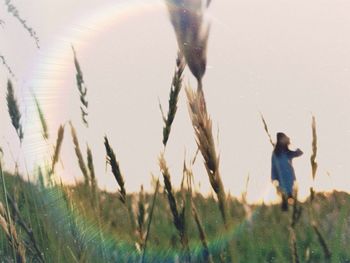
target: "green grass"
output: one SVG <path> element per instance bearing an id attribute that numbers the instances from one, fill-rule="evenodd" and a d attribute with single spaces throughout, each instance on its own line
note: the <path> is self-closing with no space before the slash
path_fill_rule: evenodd
<path id="1" fill-rule="evenodd" d="M 46 262 L 99 262 L 103 258 L 102 262 L 131 262 L 126 259 L 134 257 L 132 262 L 136 262 L 140 254 L 135 247 L 135 235 L 129 231 L 130 227 L 129 217 L 125 216 L 125 208 L 118 198 L 117 193 L 99 192 L 99 208 L 92 208 L 89 188 L 82 184 L 71 187 L 56 186 L 49 188 L 41 186 L 37 183 L 29 183 L 24 181 L 19 177 L 4 173 L 9 193 L 15 198 L 20 212 L 25 221 L 32 230 L 40 248 L 44 255 Z M 279 206 L 252 206 L 253 214 L 251 220 L 246 220 L 243 205 L 234 198 L 228 198 L 229 210 L 230 214 L 234 214 L 234 224 L 232 233 L 228 235 L 223 225 L 219 210 L 213 197 L 205 197 L 196 193 L 193 198 L 195 203 L 209 242 L 209 248 L 213 256 L 214 262 L 218 262 L 220 252 L 225 246 L 226 238 L 232 237 L 237 241 L 233 251 L 240 258 L 240 262 L 290 262 L 291 255 L 289 244 L 289 236 L 288 227 L 290 214 L 281 212 Z M 350 262 L 350 228 L 348 223 L 350 203 L 350 196 L 342 192 L 335 192 L 329 195 L 317 194 L 313 205 L 317 215 L 319 225 L 333 253 L 333 262 Z M 175 254 L 181 252 L 181 245 L 175 228 L 172 223 L 172 219 L 165 193 L 161 191 L 156 202 L 148 245 L 148 259 L 152 262 L 172 262 Z M 298 252 L 301 262 L 323 262 L 323 252 L 310 225 L 307 210 L 308 204 L 302 204 L 303 210 L 302 216 L 296 228 Z M 194 220 L 190 218 L 188 222 L 188 234 L 193 262 L 200 262 L 200 258 L 196 257 L 202 248 Z M 5 237 L 0 235 L 0 257 L 11 259 L 12 255 L 11 247 Z M 28 237 L 17 223 L 17 231 L 23 241 L 30 243 Z M 35 255 L 27 249 L 28 263 L 35 259 Z M 145 193 L 145 203 L 150 204 L 153 195 Z M 128 201 L 136 203 L 136 194 L 127 196 Z M 181 200 L 181 192 L 175 192 L 176 199 Z"/>

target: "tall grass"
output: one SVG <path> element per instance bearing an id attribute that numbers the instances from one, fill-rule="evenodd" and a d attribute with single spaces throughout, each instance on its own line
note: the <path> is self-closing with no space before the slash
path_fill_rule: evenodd
<path id="1" fill-rule="evenodd" d="M 315 192 L 312 186 L 310 189 L 310 208 L 309 208 L 311 220 L 311 225 L 316 235 L 320 245 L 323 250 L 324 254 L 324 257 L 326 262 L 330 262 L 332 257 L 332 253 L 329 248 L 325 239 L 316 221 L 314 213 L 313 204 L 312 204 L 314 200 L 315 196 Z M 312 115 L 311 131 L 312 129 L 312 154 L 310 158 L 311 167 L 312 173 L 312 180 L 314 181 L 316 177 L 318 165 L 316 161 L 318 148 L 317 145 L 317 136 L 316 121 L 316 117 Z"/>
<path id="2" fill-rule="evenodd" d="M 65 126 L 61 125 L 58 130 L 58 132 L 55 146 L 54 153 L 52 158 L 52 162 L 50 174 L 54 174 L 55 170 L 55 167 L 58 162 L 59 161 L 61 148 L 64 137 L 64 127 Z"/>
<path id="3" fill-rule="evenodd" d="M 86 186 L 89 186 L 91 180 L 90 180 L 88 172 L 85 161 L 83 157 L 79 142 L 77 134 L 72 122 L 70 122 L 71 132 L 71 134 L 73 141 L 75 153 L 78 161 L 79 167 L 82 173 L 84 178 L 84 182 Z"/>
<path id="4" fill-rule="evenodd" d="M 151 229 L 151 225 L 153 217 L 156 201 L 157 196 L 159 191 L 159 186 L 160 186 L 159 182 L 159 178 L 156 182 L 155 189 L 153 196 L 152 202 L 150 210 L 149 215 L 147 226 L 147 228 L 144 239 L 142 254 L 141 263 L 145 262 L 146 251 L 147 247 L 147 243 L 149 239 Z"/>
<path id="5" fill-rule="evenodd" d="M 204 21 L 204 10 L 209 6 L 209 2 L 205 5 L 202 0 L 165 0 L 169 13 L 171 22 L 174 29 L 179 47 L 186 60 L 186 62 L 198 82 L 198 89 L 202 89 L 202 79 L 206 71 L 207 55 L 207 46 L 209 34 L 209 24 Z"/>
<path id="6" fill-rule="evenodd" d="M 164 181 L 165 189 L 173 219 L 173 223 L 177 230 L 184 253 L 185 257 L 183 258 L 184 262 L 190 262 L 191 260 L 189 245 L 189 242 L 186 229 L 185 214 L 185 204 L 180 209 L 177 203 L 173 189 L 170 173 L 165 160 L 164 155 L 159 156 L 159 165 Z"/>
<path id="7" fill-rule="evenodd" d="M 40 122 L 42 129 L 42 135 L 45 140 L 47 140 L 49 139 L 49 135 L 48 126 L 47 122 L 42 109 L 38 100 L 36 96 L 33 94 L 34 99 L 37 110 L 39 117 Z"/>
<path id="8" fill-rule="evenodd" d="M 170 92 L 169 97 L 169 103 L 167 116 L 166 117 L 164 113 L 162 107 L 160 103 L 159 104 L 162 114 L 164 124 L 163 131 L 163 143 L 164 147 L 165 147 L 168 141 L 171 130 L 172 124 L 174 120 L 177 110 L 178 97 L 182 87 L 183 76 L 183 72 L 185 67 L 185 62 L 183 56 L 181 52 L 179 52 L 178 55 L 176 62 L 176 69 L 172 80 Z"/>
<path id="9" fill-rule="evenodd" d="M 350 260 L 349 248 L 350 238 L 340 236 L 342 229 L 346 234 L 350 231 L 346 220 L 350 205 L 350 196 L 336 193 L 329 197 L 311 190 L 310 203 L 299 203 L 295 194 L 292 212 L 284 217 L 276 206 L 250 205 L 246 201 L 247 189 L 240 202 L 226 193 L 220 170 L 220 160 L 204 93 L 203 80 L 206 71 L 208 38 L 210 25 L 206 20 L 206 11 L 212 1 L 192 0 L 165 0 L 178 43 L 179 52 L 169 94 L 168 111 L 165 115 L 161 106 L 163 121 L 163 131 L 162 142 L 164 147 L 158 162 L 164 185 L 164 192 L 160 186 L 159 179 L 155 181 L 153 194 L 142 189 L 137 193 L 127 193 L 125 184 L 128 178 L 123 175 L 115 153 L 106 135 L 104 141 L 106 158 L 117 185 L 117 193 L 109 193 L 98 188 L 93 153 L 87 142 L 86 157 L 81 148 L 77 132 L 70 121 L 71 134 L 78 165 L 84 177 L 84 184 L 65 186 L 57 180 L 52 180 L 49 185 L 45 185 L 40 167 L 38 182 L 24 182 L 20 176 L 14 177 L 4 173 L 0 159 L 1 188 L 0 213 L 0 231 L 5 234 L 0 237 L 0 258 L 7 262 L 142 262 L 216 262 L 315 262 L 330 261 L 335 258 L 345 263 Z M 197 91 L 188 86 L 185 90 L 189 114 L 199 152 L 203 158 L 205 170 L 215 196 L 205 196 L 192 190 L 193 172 L 184 161 L 183 176 L 180 191 L 173 185 L 169 167 L 164 155 L 178 107 L 186 64 L 197 81 Z M 22 117 L 12 84 L 9 80 L 7 87 L 7 104 L 12 124 L 21 142 L 23 138 Z M 88 108 L 87 89 L 76 53 L 73 47 L 76 81 L 80 99 L 82 121 L 88 127 Z M 52 176 L 59 161 L 66 126 L 60 125 L 51 162 L 44 172 Z M 312 155 L 310 159 L 313 181 L 317 172 L 317 143 L 316 120 L 313 116 L 312 123 Z M 42 135 L 45 140 L 49 139 L 48 126 L 38 100 L 34 97 L 42 128 Z M 36 35 L 20 17 L 16 8 L 7 0 L 8 9 L 36 39 Z M 264 129 L 272 146 L 274 145 L 265 117 L 260 114 Z M 341 248 L 330 250 L 329 244 Z M 307 207 L 311 213 L 301 213 Z M 320 225 L 329 227 L 321 231 Z M 336 221 L 336 230 L 331 228 Z M 289 240 L 285 237 L 289 230 Z M 328 216 L 335 220 L 329 222 Z M 309 250 L 314 252 L 305 256 Z M 135 212 L 130 208 L 136 206 Z M 237 226 L 232 221 L 239 222 Z M 249 224 L 245 224 L 247 217 Z"/>
<path id="10" fill-rule="evenodd" d="M 126 203 L 126 194 L 124 178 L 121 172 L 118 161 L 117 160 L 114 151 L 110 145 L 108 138 L 105 135 L 104 141 L 106 152 L 107 161 L 111 167 L 112 172 L 119 186 L 119 197 L 120 201 L 124 204 Z"/>
<path id="11" fill-rule="evenodd" d="M 74 63 L 76 71 L 76 82 L 79 93 L 81 105 L 80 107 L 82 120 L 84 124 L 88 127 L 88 119 L 87 121 L 88 114 L 88 110 L 87 91 L 88 91 L 86 85 L 84 81 L 83 74 L 74 47 L 72 46 L 73 53 L 74 59 Z"/>
<path id="12" fill-rule="evenodd" d="M 7 95 L 6 97 L 8 110 L 11 120 L 12 124 L 15 129 L 21 143 L 24 135 L 23 133 L 23 129 L 21 121 L 22 116 L 19 108 L 19 104 L 16 97 L 15 98 L 14 89 L 12 83 L 9 79 L 7 85 Z"/>
<path id="13" fill-rule="evenodd" d="M 89 173 L 89 185 L 91 186 L 92 196 L 92 205 L 95 207 L 97 203 L 98 194 L 97 187 L 97 180 L 96 178 L 92 152 L 89 146 L 87 146 L 87 165 Z"/>
<path id="14" fill-rule="evenodd" d="M 1 53 L 0 55 L 0 60 L 2 64 L 6 69 L 9 74 L 13 77 L 15 77 L 15 75 L 12 69 L 8 63 L 5 57 L 5 55 L 4 57 Z"/>
<path id="15" fill-rule="evenodd" d="M 130 227 L 130 230 L 132 234 L 132 238 L 135 240 L 139 239 L 137 237 L 135 222 L 134 215 L 132 211 L 131 201 L 128 202 L 126 192 L 125 185 L 125 181 L 120 169 L 119 163 L 116 158 L 114 151 L 109 143 L 107 136 L 104 137 L 104 142 L 106 153 L 106 159 L 111 168 L 112 173 L 117 182 L 117 183 L 119 187 L 118 191 L 119 195 L 119 199 L 122 203 L 124 207 L 125 211 L 127 215 Z"/>
<path id="16" fill-rule="evenodd" d="M 209 248 L 207 236 L 202 221 L 196 208 L 196 207 L 195 203 L 193 199 L 192 186 L 193 174 L 191 169 L 187 168 L 185 161 L 184 164 L 184 172 L 187 176 L 187 182 L 190 201 L 192 213 L 196 226 L 198 230 L 199 236 L 203 249 L 202 257 L 204 262 L 207 263 L 213 263 L 213 259 L 210 251 Z"/>
<path id="17" fill-rule="evenodd" d="M 210 1 L 204 2 L 200 0 L 189 1 L 185 0 L 166 0 L 171 22 L 173 26 L 180 51 L 183 53 L 187 64 L 191 72 L 197 81 L 197 92 L 192 91 L 189 87 L 186 90 L 189 112 L 196 138 L 197 145 L 203 157 L 210 183 L 217 197 L 219 207 L 225 228 L 228 232 L 231 226 L 227 203 L 226 196 L 219 169 L 219 158 L 216 152 L 216 148 L 212 131 L 212 123 L 208 113 L 204 93 L 202 80 L 206 72 L 207 58 L 207 47 L 209 35 L 209 24 L 205 19 L 205 10 L 210 6 Z M 226 262 L 232 261 L 232 244 L 228 244 L 226 251 Z"/>
<path id="18" fill-rule="evenodd" d="M 12 219 L 11 221 L 10 219 L 10 215 L 6 213 L 4 208 L 1 202 L 0 203 L 0 225 L 2 228 L 9 242 L 13 247 L 15 252 L 14 258 L 14 262 L 25 263 L 26 261 L 26 251 L 23 243 L 18 234 L 15 226 Z"/>
<path id="19" fill-rule="evenodd" d="M 266 121 L 262 113 L 260 111 L 260 116 L 263 123 L 263 126 L 266 133 L 269 139 L 270 143 L 274 148 L 275 144 L 276 143 L 274 143 L 270 132 Z"/>
<path id="20" fill-rule="evenodd" d="M 39 37 L 38 37 L 36 32 L 33 28 L 28 25 L 26 20 L 21 17 L 18 10 L 15 5 L 11 3 L 11 0 L 5 0 L 5 4 L 7 7 L 7 11 L 15 17 L 26 31 L 29 33 L 31 38 L 33 38 L 38 49 L 39 47 L 40 49 L 39 41 Z"/>
<path id="21" fill-rule="evenodd" d="M 12 223 L 10 211 L 9 207 L 7 190 L 5 178 L 3 171 L 2 164 L 2 156 L 0 156 L 0 169 L 1 181 L 3 193 L 3 200 L 5 200 L 6 210 L 5 210 L 2 205 L 1 214 L 2 212 L 1 224 L 12 247 L 13 258 L 15 262 L 17 257 L 16 254 L 16 250 L 15 245 L 14 238 L 12 234 L 12 231 L 9 230 L 9 227 L 13 225 Z"/>

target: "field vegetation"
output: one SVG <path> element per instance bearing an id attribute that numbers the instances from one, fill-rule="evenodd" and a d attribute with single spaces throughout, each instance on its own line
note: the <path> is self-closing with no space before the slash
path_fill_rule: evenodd
<path id="1" fill-rule="evenodd" d="M 222 181 L 217 144 L 206 102 L 204 77 L 206 69 L 207 45 L 210 27 L 204 18 L 211 1 L 167 0 L 166 4 L 178 43 L 179 50 L 171 83 L 168 105 L 165 109 L 160 102 L 163 125 L 162 149 L 159 149 L 159 177 L 153 176 L 153 191 L 145 191 L 141 185 L 139 193 L 129 193 L 124 183 L 129 178 L 124 175 L 115 150 L 107 135 L 100 142 L 104 144 L 107 165 L 115 179 L 116 192 L 112 193 L 99 189 L 94 166 L 94 156 L 87 142 L 80 138 L 72 122 L 61 125 L 56 132 L 48 130 L 45 113 L 41 108 L 39 100 L 33 95 L 42 129 L 43 141 L 55 136 L 55 144 L 47 159 L 31 174 L 21 174 L 18 169 L 6 171 L 3 164 L 3 155 L 10 154 L 1 150 L 0 171 L 0 262 L 192 262 L 294 262 L 350 262 L 350 195 L 344 192 L 318 193 L 312 188 L 306 202 L 297 201 L 297 192 L 288 212 L 281 212 L 280 205 L 250 204 L 246 202 L 246 192 L 239 198 L 229 195 Z M 189 114 L 198 148 L 197 154 L 191 162 L 184 162 L 181 185 L 175 186 L 164 154 L 176 115 L 178 98 L 182 91 L 186 95 Z M 69 186 L 62 183 L 55 167 L 59 163 L 63 140 L 72 139 L 77 162 L 84 180 Z M 22 125 L 22 116 L 16 94 L 17 86 L 11 80 L 11 69 L 2 58 L 10 77 L 5 95 L 11 123 L 0 125 L 12 125 L 20 142 L 28 135 Z M 89 100 L 82 69 L 78 59 L 78 52 L 73 48 L 72 56 L 76 73 L 77 91 L 80 97 L 82 123 L 89 129 Z M 195 175 L 192 170 L 193 163 L 198 158 L 202 159 L 213 193 L 205 196 L 192 186 Z M 311 119 L 312 146 L 313 152 L 309 162 L 313 180 L 317 175 L 317 140 L 316 117 Z M 28 26 L 11 3 L 7 1 L 10 10 L 39 45 L 39 40 L 34 30 Z M 184 67 L 188 67 L 198 83 L 195 89 L 183 83 Z M 262 115 L 262 131 L 268 135 L 267 139 L 274 146 L 266 121 Z M 82 151 L 81 144 L 87 144 L 87 152 Z"/>

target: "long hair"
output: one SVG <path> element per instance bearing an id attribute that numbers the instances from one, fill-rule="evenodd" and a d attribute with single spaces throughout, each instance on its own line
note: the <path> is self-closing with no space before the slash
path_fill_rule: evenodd
<path id="1" fill-rule="evenodd" d="M 288 144 L 283 143 L 282 140 L 288 136 L 283 133 L 279 132 L 278 134 L 277 132 L 277 141 L 273 151 L 276 156 L 280 156 L 279 155 L 284 152 L 288 152 L 289 151 Z"/>

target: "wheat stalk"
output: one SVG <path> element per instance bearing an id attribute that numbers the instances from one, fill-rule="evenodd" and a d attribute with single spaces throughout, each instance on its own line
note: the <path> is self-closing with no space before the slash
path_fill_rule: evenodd
<path id="1" fill-rule="evenodd" d="M 206 70 L 207 57 L 206 53 L 209 33 L 209 25 L 204 20 L 204 12 L 211 2 L 209 0 L 205 5 L 202 0 L 165 0 L 169 13 L 171 22 L 175 31 L 176 36 L 179 48 L 184 55 L 187 63 L 192 73 L 199 83 L 198 88 L 201 89 L 201 82 Z"/>
<path id="2" fill-rule="evenodd" d="M 186 262 L 190 262 L 191 260 L 188 237 L 186 232 L 185 217 L 185 206 L 182 207 L 181 211 L 178 210 L 176 199 L 174 194 L 169 171 L 163 154 L 161 154 L 159 158 L 159 164 L 160 170 L 163 176 L 166 194 L 168 199 L 169 206 L 173 217 L 173 223 L 178 232 L 185 257 L 184 260 Z"/>
<path id="3" fill-rule="evenodd" d="M 312 122 L 311 126 L 312 132 L 312 154 L 310 158 L 311 167 L 312 171 L 312 178 L 314 182 L 316 176 L 318 165 L 316 161 L 317 153 L 317 135 L 316 124 L 316 120 L 315 116 L 312 116 Z M 311 187 L 310 190 L 310 199 L 311 203 L 313 201 L 315 192 L 313 187 Z"/>
<path id="4" fill-rule="evenodd" d="M 196 93 L 192 90 L 188 88 L 186 90 L 188 101 L 188 106 L 192 123 L 194 128 L 197 145 L 204 159 L 205 166 L 207 171 L 210 183 L 213 189 L 217 196 L 219 204 L 220 211 L 226 228 L 228 228 L 229 222 L 228 212 L 226 201 L 226 197 L 224 187 L 221 178 L 219 170 L 219 158 L 216 152 L 213 134 L 212 133 L 212 122 L 206 111 L 207 110 L 203 110 L 203 98 L 201 93 Z"/>
<path id="5" fill-rule="evenodd" d="M 3 65 L 11 76 L 14 77 L 15 77 L 15 76 L 11 68 L 7 62 L 5 58 L 1 53 L 0 56 L 0 60 Z"/>
<path id="6" fill-rule="evenodd" d="M 275 145 L 272 139 L 272 137 L 269 131 L 267 123 L 262 113 L 260 111 L 260 116 L 263 123 L 264 129 L 269 139 L 271 145 L 274 147 Z"/>
<path id="7" fill-rule="evenodd" d="M 219 170 L 219 158 L 216 153 L 215 145 L 212 130 L 212 124 L 207 112 L 206 102 L 203 89 L 202 80 L 206 70 L 207 58 L 207 46 L 209 34 L 209 24 L 204 23 L 204 12 L 212 1 L 207 1 L 205 6 L 203 0 L 168 0 L 166 1 L 170 16 L 170 19 L 174 28 L 179 48 L 184 55 L 187 63 L 192 73 L 197 80 L 197 94 L 188 87 L 186 90 L 189 111 L 192 123 L 194 128 L 197 145 L 204 159 L 205 166 L 207 171 L 210 183 L 217 196 L 220 211 L 226 230 L 229 230 L 229 222 L 228 211 L 225 193 Z M 226 253 L 228 262 L 232 260 L 232 254 L 230 246 L 228 244 Z"/>
<path id="8" fill-rule="evenodd" d="M 84 177 L 84 182 L 86 186 L 88 186 L 90 181 L 89 176 L 84 159 L 81 151 L 76 131 L 71 121 L 70 123 L 71 129 L 71 133 L 73 141 L 75 153 L 77 158 L 80 169 Z"/>
<path id="9" fill-rule="evenodd" d="M 134 235 L 135 233 L 135 237 L 137 240 L 135 225 L 135 221 L 132 209 L 130 203 L 133 201 L 127 202 L 127 200 L 124 177 L 121 172 L 120 167 L 115 155 L 114 151 L 110 145 L 107 136 L 105 136 L 104 139 L 104 143 L 106 151 L 106 159 L 109 164 L 110 164 L 111 168 L 111 170 L 119 186 L 118 192 L 119 194 L 119 199 L 122 203 L 126 211 L 129 218 L 130 226 L 130 230 Z"/>
<path id="10" fill-rule="evenodd" d="M 315 220 L 314 210 L 312 206 L 312 203 L 314 199 L 315 193 L 315 192 L 312 186 L 310 189 L 310 210 L 311 224 L 314 231 L 316 235 L 322 249 L 325 257 L 325 259 L 328 263 L 331 259 L 332 255 L 331 251 L 328 246 L 326 241 L 321 232 Z M 312 129 L 312 154 L 310 158 L 310 160 L 312 171 L 312 177 L 313 181 L 315 180 L 317 172 L 318 165 L 316 161 L 318 148 L 317 145 L 317 136 L 316 121 L 316 117 L 312 115 L 311 131 Z"/>
<path id="11" fill-rule="evenodd" d="M 72 47 L 74 59 L 74 63 L 76 71 L 76 82 L 80 97 L 80 101 L 82 105 L 80 106 L 82 119 L 83 123 L 88 127 L 88 123 L 87 119 L 88 115 L 88 108 L 87 93 L 87 89 L 86 85 L 84 81 L 83 74 L 78 60 L 76 54 L 76 52 L 73 46 Z"/>
<path id="12" fill-rule="evenodd" d="M 139 243 L 141 250 L 143 250 L 145 238 L 145 230 L 146 216 L 147 216 L 146 212 L 145 201 L 145 197 L 143 185 L 141 185 L 141 188 L 139 194 L 139 198 L 137 204 L 137 230 L 139 238 Z"/>
<path id="13" fill-rule="evenodd" d="M 64 136 L 64 126 L 62 125 L 61 124 L 58 130 L 58 133 L 56 141 L 56 144 L 53 157 L 52 159 L 51 172 L 49 173 L 53 174 L 55 170 L 55 167 L 59 159 L 60 153 L 61 148 Z"/>
<path id="14" fill-rule="evenodd" d="M 92 193 L 92 205 L 95 206 L 97 199 L 97 183 L 96 179 L 94 166 L 93 157 L 90 147 L 87 144 L 87 165 L 89 173 L 90 184 Z"/>
<path id="15" fill-rule="evenodd" d="M 18 102 L 15 96 L 13 87 L 12 83 L 9 79 L 7 85 L 7 94 L 6 98 L 7 102 L 8 110 L 11 120 L 12 124 L 14 127 L 21 142 L 22 142 L 23 136 L 24 136 L 21 121 L 21 114 L 19 109 Z"/>
<path id="16" fill-rule="evenodd" d="M 229 228 L 226 199 L 224 188 L 219 171 L 219 159 L 216 153 L 214 140 L 212 132 L 212 124 L 207 112 L 204 94 L 202 87 L 202 79 L 205 73 L 207 60 L 206 55 L 209 32 L 209 26 L 204 21 L 204 12 L 211 2 L 208 0 L 205 7 L 202 0 L 166 0 L 171 22 L 174 28 L 180 50 L 184 55 L 187 63 L 192 73 L 198 81 L 197 94 L 187 87 L 186 91 L 190 115 L 196 136 L 197 145 L 203 156 L 210 183 L 218 198 L 219 206 L 220 210 L 226 229 Z"/>
<path id="17" fill-rule="evenodd" d="M 37 99 L 35 95 L 33 93 L 34 101 L 35 99 L 35 104 L 37 109 L 40 121 L 42 129 L 42 135 L 45 140 L 48 140 L 49 138 L 48 126 L 43 112 L 38 100 Z"/>
<path id="18" fill-rule="evenodd" d="M 119 163 L 117 162 L 115 154 L 112 148 L 109 143 L 107 136 L 105 136 L 104 139 L 104 143 L 106 151 L 107 162 L 110 164 L 112 172 L 119 186 L 119 199 L 120 199 L 122 203 L 126 204 L 126 195 L 125 184 L 124 179 L 120 170 Z"/>
<path id="19" fill-rule="evenodd" d="M 37 47 L 38 48 L 40 48 L 39 41 L 39 39 L 34 29 L 27 25 L 27 24 L 26 20 L 21 17 L 18 10 L 11 2 L 11 0 L 5 0 L 5 4 L 7 7 L 8 12 L 12 14 L 20 23 L 24 28 L 30 35 L 34 40 Z"/>
<path id="20" fill-rule="evenodd" d="M 165 118 L 161 104 L 159 103 L 160 108 L 163 116 L 164 127 L 163 128 L 163 143 L 164 147 L 165 147 L 168 141 L 171 130 L 172 124 L 174 120 L 177 110 L 178 97 L 182 87 L 183 73 L 185 66 L 185 62 L 183 56 L 181 52 L 179 52 L 178 55 L 176 62 L 176 67 L 172 81 L 169 97 L 169 104 L 167 116 Z"/>

